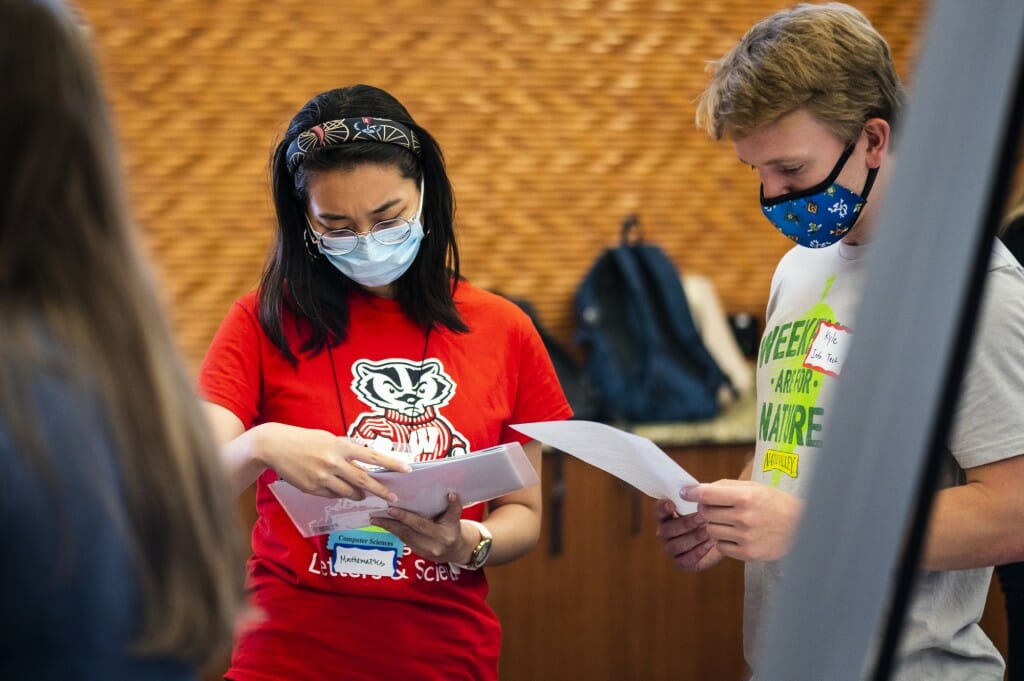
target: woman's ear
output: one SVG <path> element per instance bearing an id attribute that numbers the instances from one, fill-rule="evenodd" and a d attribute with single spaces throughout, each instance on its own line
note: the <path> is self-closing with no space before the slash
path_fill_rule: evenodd
<path id="1" fill-rule="evenodd" d="M 878 168 L 881 164 L 884 156 L 889 151 L 891 135 L 891 129 L 889 123 L 881 118 L 871 118 L 864 124 L 864 133 L 867 138 L 866 157 L 867 164 L 871 168 Z"/>

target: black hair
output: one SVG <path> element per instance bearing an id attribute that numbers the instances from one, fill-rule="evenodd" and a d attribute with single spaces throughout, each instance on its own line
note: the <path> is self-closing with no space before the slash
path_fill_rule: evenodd
<path id="1" fill-rule="evenodd" d="M 470 330 L 456 310 L 453 296 L 460 277 L 458 250 L 454 234 L 454 197 L 439 145 L 429 133 L 414 122 L 406 108 L 389 93 L 369 85 L 356 85 L 323 92 L 306 103 L 293 119 L 272 155 L 272 189 L 277 218 L 276 240 L 257 289 L 259 323 L 272 342 L 293 364 L 297 363 L 296 352 L 288 346 L 283 325 L 284 306 L 308 325 L 308 336 L 297 350 L 313 354 L 346 339 L 350 322 L 348 296 L 362 289 L 312 250 L 305 239 L 308 177 L 321 170 L 351 168 L 365 163 L 394 166 L 404 177 L 423 183 L 423 221 L 425 237 L 409 270 L 395 282 L 395 297 L 405 314 L 425 331 L 439 324 L 459 333 Z M 364 116 L 395 120 L 413 129 L 421 144 L 419 157 L 399 145 L 370 141 L 352 142 L 307 154 L 293 175 L 287 168 L 287 148 L 299 134 L 328 120 Z"/>
<path id="2" fill-rule="evenodd" d="M 66 585 L 67 569 L 91 558 L 73 531 L 85 509 L 89 520 L 105 523 L 98 531 L 129 552 L 133 572 L 123 588 L 133 606 L 132 648 L 121 650 L 122 640 L 104 641 L 115 655 L 168 657 L 191 663 L 215 661 L 230 642 L 245 588 L 238 569 L 242 552 L 212 434 L 175 343 L 148 263 L 142 255 L 124 196 L 114 124 L 90 44 L 74 12 L 60 0 L 0 0 L 0 71 L 6 75 L 0 113 L 0 403 L 0 464 L 0 505 L 18 522 L 32 507 L 19 502 L 25 491 L 55 515 L 39 519 L 42 533 L 55 521 L 64 532 L 45 539 L 58 549 L 53 570 L 35 575 L 41 584 Z M 9 496 L 18 477 L 40 482 Z M 100 651 L 82 649 L 83 660 L 100 660 Z M 25 636 L 38 636 L 42 631 L 30 623 Z M 73 446 L 67 448 L 66 433 L 75 433 Z M 28 639 L 34 647 L 48 639 Z"/>

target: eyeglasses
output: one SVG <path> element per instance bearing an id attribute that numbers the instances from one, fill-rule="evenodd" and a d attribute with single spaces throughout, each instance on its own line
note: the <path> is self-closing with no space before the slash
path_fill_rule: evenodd
<path id="1" fill-rule="evenodd" d="M 397 217 L 377 222 L 370 229 L 368 233 L 359 234 L 349 229 L 330 230 L 322 233 L 316 231 L 313 227 L 307 214 L 306 220 L 310 235 L 315 245 L 319 247 L 322 252 L 332 255 L 345 255 L 355 250 L 360 240 L 370 238 L 383 245 L 397 245 L 407 240 L 411 233 L 413 224 L 420 218 L 423 202 L 423 183 L 421 180 L 419 203 L 416 214 L 410 219 Z"/>

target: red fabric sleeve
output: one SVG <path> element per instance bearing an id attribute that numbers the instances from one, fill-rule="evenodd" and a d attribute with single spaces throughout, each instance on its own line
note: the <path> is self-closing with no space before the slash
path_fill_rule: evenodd
<path id="1" fill-rule="evenodd" d="M 240 419 L 247 430 L 255 425 L 260 411 L 261 391 L 261 367 L 266 341 L 256 316 L 254 294 L 250 294 L 232 305 L 212 341 L 199 371 L 197 386 L 200 397 L 230 410 Z"/>

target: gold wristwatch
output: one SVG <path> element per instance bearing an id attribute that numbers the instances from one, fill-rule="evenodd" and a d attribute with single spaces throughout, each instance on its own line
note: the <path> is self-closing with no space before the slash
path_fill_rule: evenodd
<path id="1" fill-rule="evenodd" d="M 474 547 L 467 564 L 454 563 L 459 567 L 463 569 L 476 570 L 482 567 L 485 563 L 491 550 L 492 544 L 492 534 L 486 526 L 479 522 L 473 520 L 465 519 L 465 522 L 469 523 L 478 529 L 481 536 L 479 543 Z"/>

